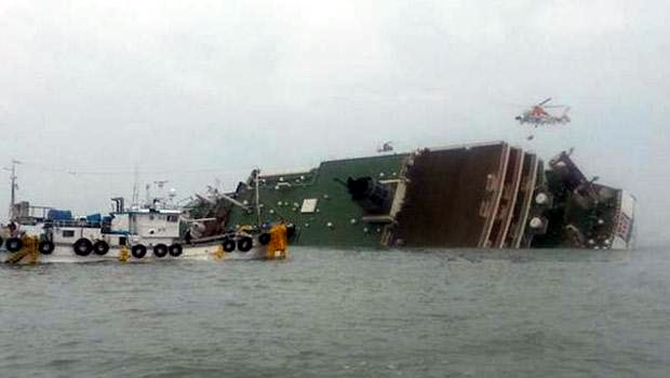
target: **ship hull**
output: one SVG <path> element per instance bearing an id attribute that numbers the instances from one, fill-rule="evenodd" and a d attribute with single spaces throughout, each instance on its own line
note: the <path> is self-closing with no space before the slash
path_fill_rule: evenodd
<path id="1" fill-rule="evenodd" d="M 53 250 L 50 254 L 30 253 L 23 251 L 2 253 L 6 256 L 0 258 L 4 262 L 10 262 L 21 265 L 37 263 L 94 263 L 109 262 L 140 263 L 165 262 L 177 260 L 226 260 L 230 259 L 237 260 L 262 260 L 267 259 L 267 248 L 262 245 L 255 245 L 247 252 L 234 251 L 226 253 L 219 242 L 199 245 L 185 245 L 180 255 L 175 257 L 170 255 L 159 257 L 150 252 L 141 258 L 133 257 L 127 249 L 125 255 L 120 246 L 111 247 L 103 256 L 93 253 L 83 256 L 76 254 L 72 245 L 66 244 L 55 245 Z M 24 253 L 25 256 L 13 262 L 14 253 Z"/>

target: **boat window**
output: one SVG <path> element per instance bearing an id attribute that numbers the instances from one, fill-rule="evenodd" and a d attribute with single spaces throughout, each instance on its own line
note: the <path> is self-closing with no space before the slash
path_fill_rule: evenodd
<path id="1" fill-rule="evenodd" d="M 177 222 L 178 220 L 178 216 L 176 215 L 168 215 L 167 217 L 167 221 L 170 222 Z"/>
<path id="2" fill-rule="evenodd" d="M 62 235 L 63 237 L 67 237 L 67 238 L 76 236 L 75 235 L 75 231 L 73 230 L 63 230 Z"/>

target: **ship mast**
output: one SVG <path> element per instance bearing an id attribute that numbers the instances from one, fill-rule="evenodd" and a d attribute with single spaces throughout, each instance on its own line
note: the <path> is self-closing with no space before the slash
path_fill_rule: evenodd
<path id="1" fill-rule="evenodd" d="M 260 169 L 256 169 L 255 171 L 254 169 L 255 177 L 255 200 L 258 224 L 259 226 L 262 224 L 260 208 L 259 195 L 259 179 Z"/>

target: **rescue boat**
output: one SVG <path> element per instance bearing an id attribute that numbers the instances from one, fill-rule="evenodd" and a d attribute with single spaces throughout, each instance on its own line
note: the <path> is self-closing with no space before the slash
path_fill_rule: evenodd
<path id="1" fill-rule="evenodd" d="M 42 227 L 43 231 L 37 235 L 15 232 L 0 239 L 1 243 L 8 253 L 4 263 L 21 264 L 43 262 L 94 262 L 114 260 L 125 262 L 135 262 L 180 259 L 200 259 L 211 260 L 234 259 L 287 259 L 288 239 L 293 228 L 281 222 L 256 226 L 241 226 L 222 234 L 205 237 L 191 237 L 191 227 L 198 221 L 186 218 L 179 209 L 152 206 L 141 208 L 125 209 L 121 198 L 114 198 L 115 210 L 105 217 L 89 217 L 82 219 L 55 219 L 47 216 Z"/>

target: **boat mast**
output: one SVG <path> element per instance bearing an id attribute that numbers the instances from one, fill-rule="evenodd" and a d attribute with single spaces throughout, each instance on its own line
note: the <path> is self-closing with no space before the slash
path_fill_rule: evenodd
<path id="1" fill-rule="evenodd" d="M 17 160 L 12 160 L 11 177 L 10 175 L 11 183 L 11 196 L 9 213 L 10 221 L 14 221 L 15 219 L 14 204 L 15 206 L 15 192 L 18 188 L 18 184 L 16 182 L 17 177 L 16 174 L 16 165 L 21 163 Z"/>

